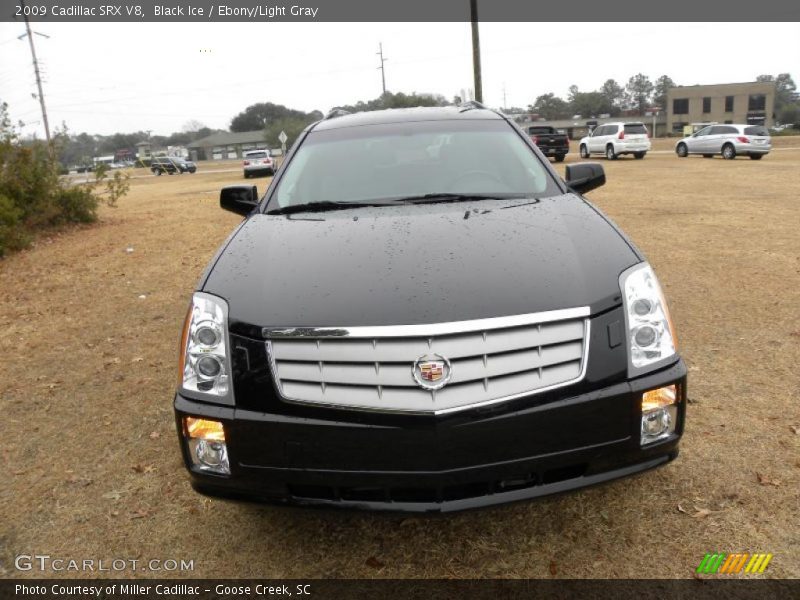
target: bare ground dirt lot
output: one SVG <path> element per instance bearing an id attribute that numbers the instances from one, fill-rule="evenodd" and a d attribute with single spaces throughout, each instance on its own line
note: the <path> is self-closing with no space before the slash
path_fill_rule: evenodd
<path id="1" fill-rule="evenodd" d="M 325 512 L 237 504 L 205 499 L 191 491 L 181 463 L 171 410 L 179 332 L 189 295 L 205 263 L 239 219 L 218 209 L 218 188 L 242 180 L 239 172 L 210 173 L 204 164 L 197 175 L 137 178 L 117 209 L 104 209 L 101 223 L 40 239 L 35 247 L 0 262 L 0 434 L 4 481 L 0 489 L 0 576 L 15 576 L 13 556 L 36 553 L 68 558 L 193 559 L 195 570 L 177 576 L 345 577 L 689 577 L 706 551 L 772 552 L 775 556 L 764 576 L 800 578 L 800 360 L 800 140 L 784 139 L 764 161 L 681 158 L 667 152 L 604 163 L 609 183 L 589 196 L 631 236 L 653 263 L 666 290 L 690 375 L 688 421 L 680 458 L 665 468 L 576 493 L 440 518 Z M 656 149 L 668 150 L 672 144 L 659 141 Z"/>

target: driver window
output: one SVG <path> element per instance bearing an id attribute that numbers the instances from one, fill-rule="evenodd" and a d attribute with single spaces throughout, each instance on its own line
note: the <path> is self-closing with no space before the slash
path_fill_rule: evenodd
<path id="1" fill-rule="evenodd" d="M 694 136 L 699 137 L 709 135 L 710 131 L 711 131 L 711 127 L 705 127 L 697 132 Z"/>

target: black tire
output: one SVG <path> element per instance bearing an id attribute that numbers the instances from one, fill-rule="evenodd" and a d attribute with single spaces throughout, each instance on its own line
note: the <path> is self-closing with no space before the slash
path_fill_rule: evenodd
<path id="1" fill-rule="evenodd" d="M 761 154 L 752 154 L 748 157 L 752 160 L 759 160 L 763 158 L 763 155 Z"/>
<path id="2" fill-rule="evenodd" d="M 714 155 L 712 154 L 703 154 L 703 158 L 713 158 Z"/>
<path id="3" fill-rule="evenodd" d="M 736 151 L 733 145 L 727 142 L 722 148 L 722 156 L 727 160 L 732 160 L 736 158 Z"/>
<path id="4" fill-rule="evenodd" d="M 565 155 L 561 154 L 557 155 L 555 155 L 555 162 L 563 162 L 565 158 Z"/>
<path id="5" fill-rule="evenodd" d="M 606 147 L 605 155 L 608 160 L 616 160 L 618 157 L 614 150 L 613 146 L 614 145 L 610 144 Z"/>
<path id="6" fill-rule="evenodd" d="M 153 171 L 154 175 L 158 176 L 162 175 L 162 170 L 160 169 L 156 169 Z"/>
<path id="7" fill-rule="evenodd" d="M 676 148 L 676 153 L 678 156 L 683 158 L 688 156 L 688 148 L 685 143 L 680 143 Z"/>
<path id="8" fill-rule="evenodd" d="M 244 177 L 245 179 L 249 179 L 250 178 L 250 174 L 248 172 L 244 172 Z"/>
<path id="9" fill-rule="evenodd" d="M 636 159 L 644 159 L 646 152 L 636 152 L 638 153 L 634 153 L 635 160 Z"/>
<path id="10" fill-rule="evenodd" d="M 590 155 L 587 146 L 582 144 L 579 149 L 580 157 L 585 159 L 590 157 Z"/>

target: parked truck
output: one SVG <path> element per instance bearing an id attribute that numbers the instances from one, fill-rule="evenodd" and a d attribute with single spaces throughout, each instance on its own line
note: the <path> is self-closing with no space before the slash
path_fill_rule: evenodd
<path id="1" fill-rule="evenodd" d="M 556 162 L 562 162 L 569 151 L 569 138 L 567 134 L 559 133 L 554 127 L 538 125 L 528 127 L 527 131 L 534 144 L 536 144 L 545 156 L 550 156 L 554 157 Z"/>

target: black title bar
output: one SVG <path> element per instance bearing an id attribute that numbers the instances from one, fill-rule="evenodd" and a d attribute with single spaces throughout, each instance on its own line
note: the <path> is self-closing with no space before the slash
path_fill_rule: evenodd
<path id="1" fill-rule="evenodd" d="M 183 0 L 156 2 L 147 0 L 6 0 L 0 9 L 0 21 L 22 20 L 25 13 L 31 21 L 60 22 L 265 22 L 465 22 L 470 20 L 470 0 L 296 0 L 292 2 L 260 2 L 253 0 Z M 527 22 L 609 22 L 613 21 L 634 22 L 800 22 L 800 2 L 785 0 L 673 0 L 665 1 L 643 0 L 571 0 L 567 1 L 521 0 L 478 0 L 478 19 L 484 22 L 522 21 Z"/>

